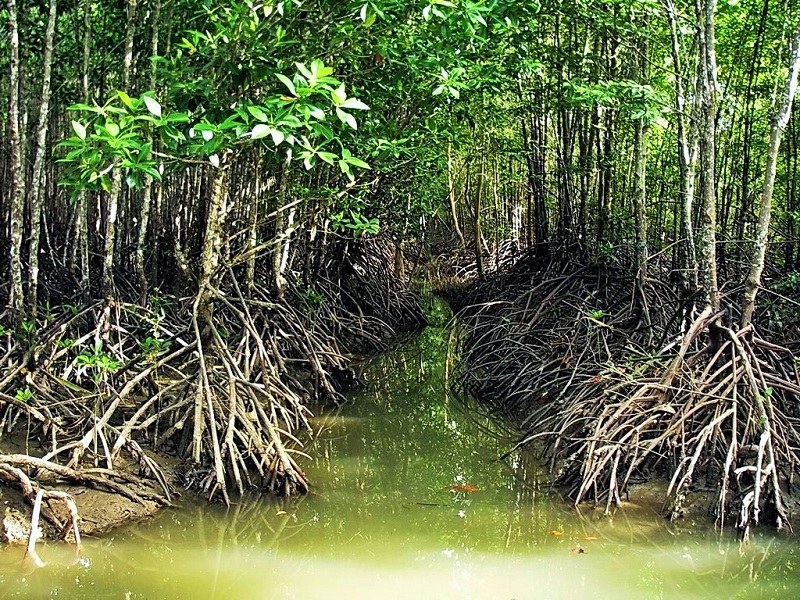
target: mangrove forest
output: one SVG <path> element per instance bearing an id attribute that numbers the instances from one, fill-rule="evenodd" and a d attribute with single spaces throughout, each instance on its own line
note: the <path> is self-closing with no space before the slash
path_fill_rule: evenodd
<path id="1" fill-rule="evenodd" d="M 800 71 L 800 5 L 791 0 L 4 0 L 0 9 L 0 497 L 1 597 L 94 597 L 103 590 L 71 585 L 97 571 L 123 597 L 615 597 L 790 597 L 800 590 L 792 535 L 800 493 L 800 117 L 795 103 Z M 688 596 L 668 596 L 675 573 L 634 557 L 617 582 L 575 583 L 575 564 L 613 574 L 612 554 L 693 534 L 712 563 L 731 546 L 731 564 L 703 570 L 689 548 L 693 576 L 676 584 Z M 242 561 L 271 584 L 221 576 L 239 568 L 228 554 L 212 579 L 180 580 L 180 568 L 203 570 L 203 560 L 161 574 L 172 542 L 182 549 L 251 548 Z M 364 572 L 349 563 L 272 563 L 284 552 L 308 557 L 305 532 L 322 530 L 312 543 L 330 562 L 345 556 L 384 556 Z M 119 551 L 165 580 L 147 587 L 107 553 L 111 528 L 126 540 Z M 364 586 L 326 589 L 341 573 Z M 472 575 L 446 579 L 441 560 Z M 34 571 L 8 567 L 3 555 L 17 557 Z M 61 562 L 52 580 L 30 576 Z M 413 555 L 415 561 L 390 568 L 383 562 Z M 556 584 L 545 573 L 554 565 L 565 576 Z"/>

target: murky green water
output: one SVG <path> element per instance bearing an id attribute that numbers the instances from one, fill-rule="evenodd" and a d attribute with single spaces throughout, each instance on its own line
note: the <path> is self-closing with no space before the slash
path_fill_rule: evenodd
<path id="1" fill-rule="evenodd" d="M 632 505 L 611 518 L 582 514 L 538 490 L 536 471 L 522 462 L 509 466 L 495 460 L 505 447 L 444 397 L 441 331 L 430 327 L 419 339 L 375 362 L 366 373 L 372 384 L 340 412 L 315 421 L 324 432 L 308 451 L 316 460 L 308 470 L 315 488 L 311 496 L 287 502 L 255 497 L 226 510 L 219 506 L 189 505 L 104 540 L 87 540 L 80 555 L 63 544 L 41 545 L 40 554 L 48 566 L 35 570 L 24 561 L 21 548 L 0 552 L 0 598 L 345 598 L 480 599 L 611 598 L 800 598 L 796 540 L 760 536 L 741 554 L 735 540 L 720 540 L 696 523 L 667 526 L 653 510 Z"/>

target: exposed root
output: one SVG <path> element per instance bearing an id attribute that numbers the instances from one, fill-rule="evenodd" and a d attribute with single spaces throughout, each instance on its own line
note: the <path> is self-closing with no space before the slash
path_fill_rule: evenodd
<path id="1" fill-rule="evenodd" d="M 12 465 L 16 463 L 31 466 L 27 461 L 15 461 L 13 457 L 4 456 L 0 455 L 0 479 L 10 485 L 18 487 L 26 501 L 33 507 L 27 553 L 36 566 L 44 566 L 35 549 L 36 542 L 41 536 L 39 524 L 40 515 L 44 515 L 46 519 L 60 531 L 59 539 L 67 539 L 68 533 L 72 531 L 74 543 L 80 547 L 81 541 L 77 506 L 72 496 L 65 492 L 57 490 L 46 490 L 34 483 L 22 469 Z M 57 500 L 65 506 L 70 519 L 63 524 L 50 511 L 42 513 L 42 504 L 44 500 L 48 503 L 52 500 Z"/>
<path id="2" fill-rule="evenodd" d="M 540 272 L 544 280 L 516 296 L 505 286 L 505 299 L 466 308 L 461 315 L 464 325 L 462 366 L 455 379 L 461 390 L 475 394 L 493 410 L 521 424 L 524 433 L 516 447 L 535 443 L 554 475 L 554 482 L 565 487 L 574 501 L 604 503 L 607 510 L 621 502 L 631 483 L 657 475 L 668 476 L 666 504 L 673 519 L 681 514 L 685 494 L 698 488 L 713 491 L 716 499 L 712 512 L 721 528 L 735 512 L 737 529 L 746 538 L 752 525 L 767 521 L 779 528 L 788 526 L 787 492 L 800 463 L 800 425 L 797 406 L 800 383 L 793 354 L 786 348 L 766 341 L 750 328 L 736 331 L 723 323 L 723 313 L 713 314 L 708 309 L 688 320 L 691 304 L 680 302 L 667 286 L 649 285 L 647 303 L 654 319 L 644 320 L 626 280 L 588 268 L 572 272 Z"/>
<path id="3" fill-rule="evenodd" d="M 323 400 L 339 402 L 341 386 L 353 379 L 348 365 L 355 353 L 383 349 L 403 331 L 416 329 L 425 322 L 418 299 L 386 269 L 385 253 L 394 251 L 379 239 L 357 245 L 322 270 L 326 275 L 315 288 L 288 280 L 285 301 L 274 301 L 272 291 L 256 285 L 243 294 L 232 268 L 220 270 L 204 300 L 213 304 L 213 322 L 203 321 L 197 296 L 181 299 L 162 294 L 151 294 L 148 305 L 101 302 L 85 308 L 65 307 L 63 312 L 49 315 L 45 326 L 9 346 L 0 358 L 0 432 L 25 433 L 26 466 L 119 493 L 136 501 L 151 499 L 163 504 L 171 501 L 175 489 L 156 455 L 173 454 L 186 460 L 179 472 L 184 485 L 229 502 L 231 492 L 258 488 L 282 495 L 307 493 L 309 483 L 298 462 L 303 440 L 311 435 L 309 404 Z"/>

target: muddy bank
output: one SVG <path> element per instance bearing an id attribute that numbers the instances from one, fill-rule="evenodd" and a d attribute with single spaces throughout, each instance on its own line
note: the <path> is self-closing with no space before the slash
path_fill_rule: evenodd
<path id="1" fill-rule="evenodd" d="M 111 531 L 115 528 L 152 517 L 162 508 L 158 503 L 146 500 L 142 503 L 137 503 L 117 494 L 89 488 L 61 485 L 56 485 L 51 488 L 70 494 L 76 502 L 80 518 L 80 531 L 82 536 L 98 537 Z M 31 519 L 30 508 L 22 494 L 9 487 L 2 487 L 0 491 L 0 505 L 3 511 L 0 523 L 0 543 L 26 544 L 30 535 Z M 44 539 L 60 539 L 60 529 L 54 521 L 45 519 L 40 525 Z M 65 511 L 54 508 L 53 517 L 63 522 L 67 517 Z"/>

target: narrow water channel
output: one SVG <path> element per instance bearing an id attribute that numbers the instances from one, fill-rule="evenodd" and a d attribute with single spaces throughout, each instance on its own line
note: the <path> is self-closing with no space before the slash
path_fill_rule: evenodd
<path id="1" fill-rule="evenodd" d="M 351 401 L 339 411 L 314 420 L 322 433 L 308 450 L 314 461 L 308 470 L 314 488 L 310 496 L 286 502 L 268 498 L 250 498 L 228 509 L 203 503 L 190 504 L 102 540 L 87 540 L 80 555 L 64 544 L 41 545 L 40 554 L 48 566 L 35 570 L 23 560 L 23 549 L 13 548 L 0 552 L 0 598 L 74 598 L 363 599 L 390 598 L 434 599 L 721 598 L 800 598 L 800 575 L 797 571 L 797 543 L 794 538 L 761 534 L 741 553 L 735 539 L 719 538 L 702 523 L 666 524 L 653 509 L 632 504 L 609 519 L 588 511 L 582 514 L 541 488 L 536 470 L 521 461 L 510 466 L 496 460 L 506 446 L 445 396 L 443 330 L 431 327 L 410 343 L 377 359 L 366 368 L 367 388 L 353 393 Z"/>

